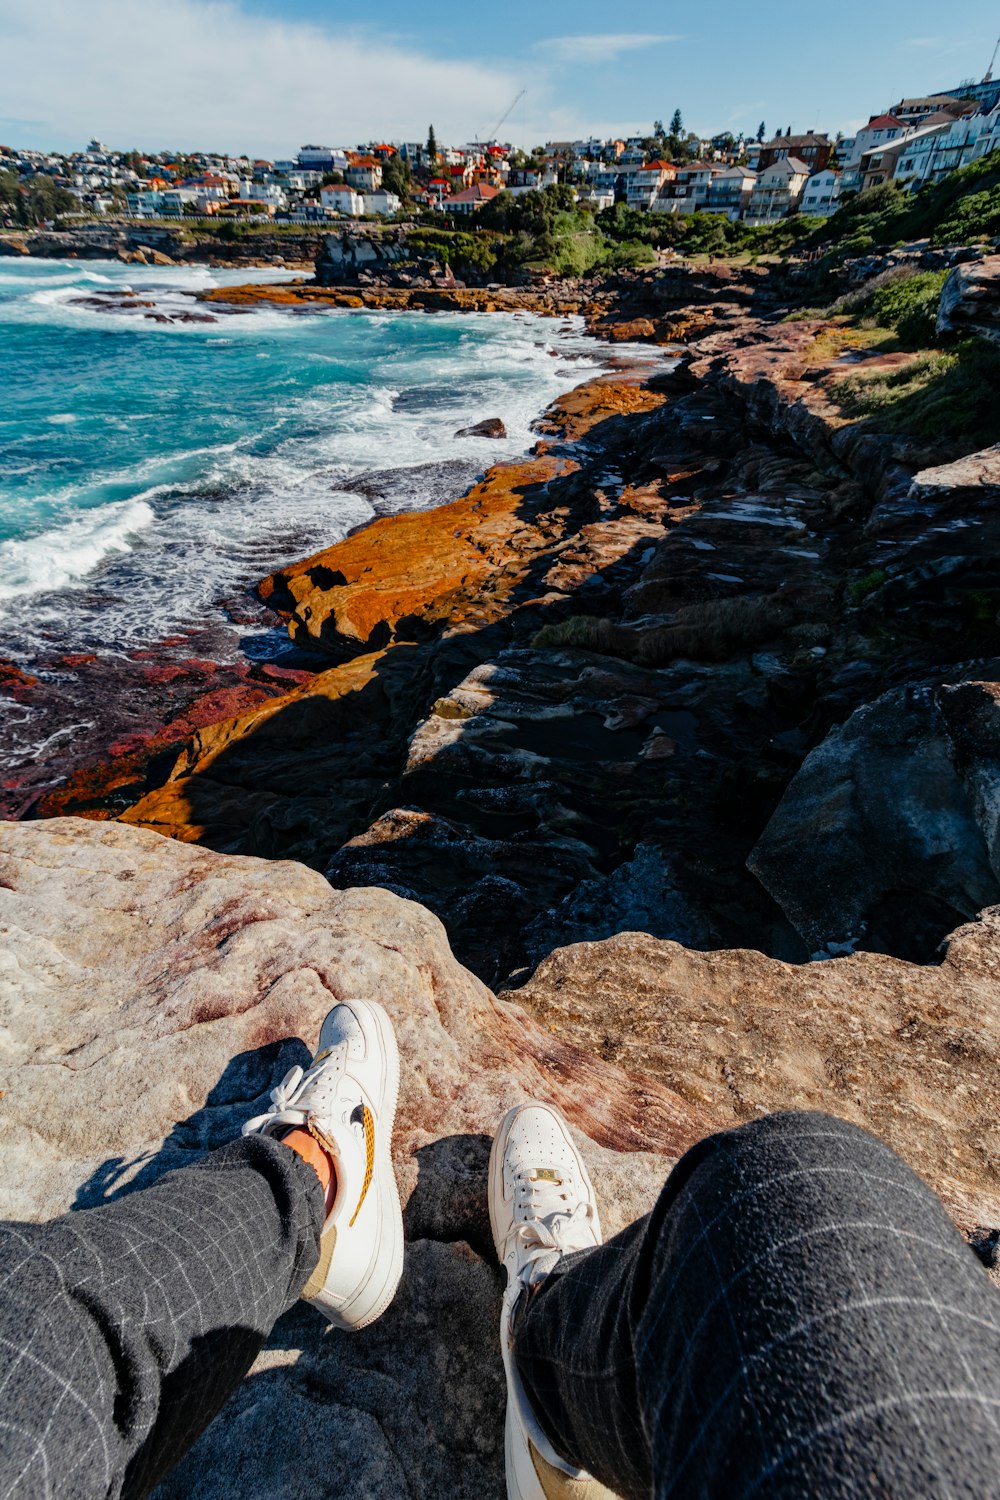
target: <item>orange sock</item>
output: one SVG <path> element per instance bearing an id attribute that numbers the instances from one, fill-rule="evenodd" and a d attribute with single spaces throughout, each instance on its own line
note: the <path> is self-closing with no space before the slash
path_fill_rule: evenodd
<path id="1" fill-rule="evenodd" d="M 332 1159 L 307 1129 L 297 1127 L 291 1129 L 281 1137 L 282 1141 L 304 1159 L 316 1172 L 325 1193 L 326 1209 L 328 1214 L 336 1195 L 336 1174 Z"/>

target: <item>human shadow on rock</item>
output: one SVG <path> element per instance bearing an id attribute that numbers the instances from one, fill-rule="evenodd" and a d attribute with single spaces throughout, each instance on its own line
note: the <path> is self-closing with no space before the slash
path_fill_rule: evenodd
<path id="1" fill-rule="evenodd" d="M 269 1092 L 294 1065 L 308 1067 L 312 1053 L 301 1038 L 288 1038 L 239 1053 L 229 1061 L 216 1085 L 210 1091 L 203 1106 L 176 1124 L 155 1153 L 131 1158 L 116 1156 L 103 1161 L 77 1190 L 72 1209 L 93 1208 L 153 1183 L 172 1169 L 193 1164 L 210 1152 L 238 1138 L 244 1121 L 267 1108 Z"/>

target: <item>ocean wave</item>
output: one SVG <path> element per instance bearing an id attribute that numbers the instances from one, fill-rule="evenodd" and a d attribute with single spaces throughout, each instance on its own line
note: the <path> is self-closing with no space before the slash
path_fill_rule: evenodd
<path id="1" fill-rule="evenodd" d="M 144 500 L 135 499 L 109 505 L 79 515 L 71 521 L 30 538 L 13 539 L 0 543 L 0 600 L 7 601 L 20 596 L 38 594 L 77 585 L 109 555 L 130 551 L 136 535 L 154 522 L 154 511 Z"/>

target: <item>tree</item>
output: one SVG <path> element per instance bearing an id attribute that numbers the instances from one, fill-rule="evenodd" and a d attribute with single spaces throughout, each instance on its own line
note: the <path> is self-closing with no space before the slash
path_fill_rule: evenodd
<path id="1" fill-rule="evenodd" d="M 80 201 L 72 193 L 56 184 L 50 177 L 40 174 L 31 178 L 25 190 L 19 193 L 17 208 L 19 220 L 26 227 L 34 226 L 43 221 L 55 219 L 61 213 L 79 212 L 81 208 Z"/>
<path id="2" fill-rule="evenodd" d="M 759 125 L 756 137 L 758 143 L 763 143 L 766 138 L 766 127 L 765 122 L 763 119 Z"/>
<path id="3" fill-rule="evenodd" d="M 683 121 L 680 109 L 675 109 L 671 119 L 670 130 L 671 136 L 680 136 L 683 129 Z"/>
<path id="4" fill-rule="evenodd" d="M 342 173 L 336 170 L 332 170 L 323 174 L 321 186 L 335 186 L 344 184 L 344 178 Z"/>
<path id="5" fill-rule="evenodd" d="M 433 125 L 430 125 L 428 133 L 427 146 L 427 154 L 432 166 L 437 160 L 439 154 Z"/>
<path id="6" fill-rule="evenodd" d="M 653 123 L 653 136 L 658 139 L 663 139 L 666 134 L 663 121 L 658 119 Z"/>
<path id="7" fill-rule="evenodd" d="M 396 195 L 405 203 L 409 200 L 412 178 L 412 174 L 409 164 L 397 155 L 383 164 L 382 184 L 383 189 Z"/>

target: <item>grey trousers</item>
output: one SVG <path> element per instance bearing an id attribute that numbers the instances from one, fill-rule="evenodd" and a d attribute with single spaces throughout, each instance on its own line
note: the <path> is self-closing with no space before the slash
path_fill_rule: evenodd
<path id="1" fill-rule="evenodd" d="M 820 1114 L 783 1113 L 701 1141 L 674 1169 L 653 1213 L 599 1249 L 567 1258 L 530 1302 L 516 1337 L 518 1367 L 531 1402 L 557 1450 L 627 1498 L 730 1500 L 747 1497 L 897 1500 L 979 1500 L 1000 1495 L 1000 1296 L 932 1193 L 890 1150 L 859 1128 Z"/>
<path id="2" fill-rule="evenodd" d="M 72 1213 L 50 1223 L 0 1225 L 0 1500 L 10 1496 L 67 1500 L 145 1496 L 191 1446 L 247 1372 L 277 1318 L 293 1304 L 318 1259 L 324 1197 L 315 1171 L 287 1146 L 253 1135 L 108 1205 Z"/>
<path id="3" fill-rule="evenodd" d="M 557 1449 L 626 1496 L 968 1497 L 1000 1494 L 1000 1327 L 996 1294 L 932 1194 L 892 1153 L 859 1130 L 823 1116 L 782 1114 L 700 1143 L 674 1170 L 654 1212 L 601 1249 L 570 1259 L 530 1303 L 516 1337 L 519 1370 Z M 42 1225 L 0 1225 L 0 1500 L 10 1496 L 69 1500 L 146 1495 L 192 1444 L 245 1374 L 278 1316 L 294 1302 L 317 1258 L 323 1198 L 313 1170 L 280 1143 L 253 1136 L 113 1203 Z"/>

